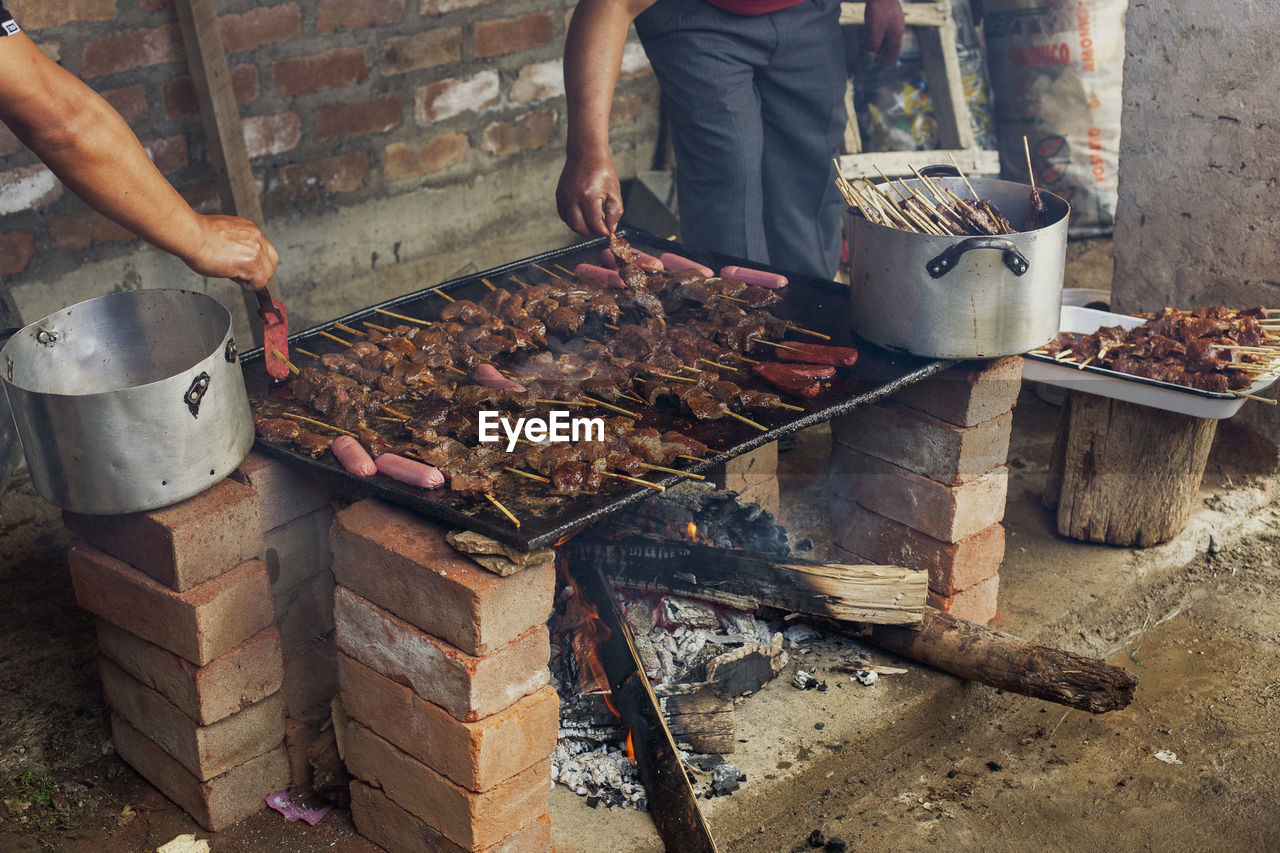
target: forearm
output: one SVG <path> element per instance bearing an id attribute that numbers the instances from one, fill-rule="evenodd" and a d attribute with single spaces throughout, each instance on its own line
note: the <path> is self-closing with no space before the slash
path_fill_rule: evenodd
<path id="1" fill-rule="evenodd" d="M 566 40 L 564 65 L 567 115 L 567 148 L 570 157 L 608 152 L 609 123 L 612 98 L 618 79 L 629 26 L 636 15 L 650 4 L 653 0 L 582 0 L 575 10 Z"/>
<path id="2" fill-rule="evenodd" d="M 201 250 L 204 237 L 197 215 L 158 170 L 126 123 L 105 101 L 84 86 L 84 91 L 65 93 L 47 107 L 58 120 L 45 120 L 41 114 L 10 121 L 13 130 L 75 194 L 100 213 L 161 249 L 188 260 Z"/>

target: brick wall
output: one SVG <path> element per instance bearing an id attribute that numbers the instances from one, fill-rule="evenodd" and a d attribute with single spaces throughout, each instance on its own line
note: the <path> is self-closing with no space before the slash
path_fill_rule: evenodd
<path id="1" fill-rule="evenodd" d="M 556 219 L 553 190 L 561 166 L 565 122 L 561 54 L 572 3 L 481 0 L 220 0 L 220 21 L 253 168 L 262 188 L 264 213 L 282 257 L 281 278 L 301 320 L 326 320 L 336 308 L 368 304 L 368 293 L 393 295 L 444 279 L 454 269 L 426 262 L 466 239 L 469 259 L 482 269 L 574 238 Z M 217 195 L 172 0 L 10 0 L 6 5 L 44 51 L 103 95 L 125 116 L 164 173 L 199 210 L 216 210 Z M 85 207 L 0 125 L 0 273 L 27 321 L 69 303 L 120 287 L 207 285 L 155 280 L 185 269 L 141 258 L 151 250 Z M 621 171 L 648 168 L 656 134 L 657 88 L 637 44 L 627 54 L 613 131 Z M 333 251 L 321 262 L 307 246 L 319 230 Z M 349 224 L 376 222 L 385 241 L 370 246 L 369 228 Z M 421 202 L 407 206 L 387 203 L 416 193 Z M 74 276 L 73 271 L 92 264 L 93 275 Z M 315 290 L 326 291 L 312 309 L 310 300 Z M 457 222 L 465 222 L 470 235 L 459 235 Z M 214 293 L 236 297 L 234 286 Z M 431 237 L 447 233 L 448 246 Z"/>

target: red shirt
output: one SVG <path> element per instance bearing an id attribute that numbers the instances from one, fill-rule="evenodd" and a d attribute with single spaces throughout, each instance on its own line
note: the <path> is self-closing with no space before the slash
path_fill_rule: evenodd
<path id="1" fill-rule="evenodd" d="M 728 12 L 741 15 L 759 15 L 769 13 L 798 4 L 804 0 L 705 0 L 710 4 Z"/>

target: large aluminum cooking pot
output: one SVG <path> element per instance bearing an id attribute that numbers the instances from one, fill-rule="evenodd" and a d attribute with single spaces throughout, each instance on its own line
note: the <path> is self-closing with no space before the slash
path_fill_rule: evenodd
<path id="1" fill-rule="evenodd" d="M 120 514 L 156 508 L 184 500 L 212 486 L 237 467 L 249 451 L 255 434 L 228 310 L 208 295 L 180 290 L 141 290 L 114 294 L 78 303 L 22 328 L 0 350 L 0 375 L 23 447 L 33 485 L 45 499 L 65 509 L 88 514 Z"/>
<path id="2" fill-rule="evenodd" d="M 1042 190 L 1049 223 L 1035 230 L 999 236 L 935 236 L 896 229 L 873 223 L 851 209 L 849 219 L 852 326 L 860 336 L 880 346 L 933 358 L 991 358 L 1022 353 L 1046 343 L 1058 333 L 1069 207 L 1062 198 Z M 1017 227 L 1027 218 L 1030 187 L 1002 180 L 972 178 L 970 182 L 979 196 L 990 201 Z M 932 181 L 966 199 L 972 197 L 962 178 L 938 176 Z M 917 179 L 904 182 L 925 194 Z"/>

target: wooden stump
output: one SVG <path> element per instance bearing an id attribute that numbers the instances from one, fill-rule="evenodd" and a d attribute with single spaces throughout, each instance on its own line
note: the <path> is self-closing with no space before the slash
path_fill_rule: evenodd
<path id="1" fill-rule="evenodd" d="M 1185 527 L 1198 494 L 1218 421 L 1184 415 L 1072 390 L 1068 394 L 1056 436 L 1044 496 L 1045 506 L 1057 506 L 1057 530 L 1064 537 L 1115 545 L 1148 547 L 1172 539 Z"/>

